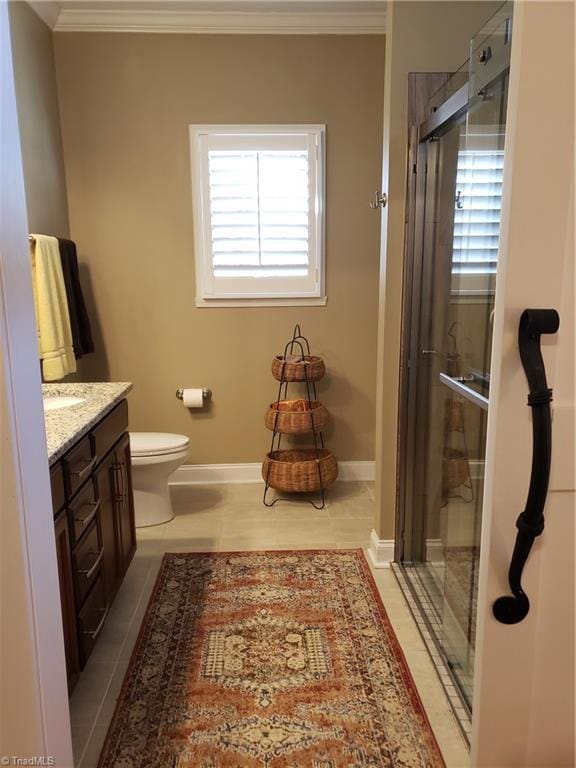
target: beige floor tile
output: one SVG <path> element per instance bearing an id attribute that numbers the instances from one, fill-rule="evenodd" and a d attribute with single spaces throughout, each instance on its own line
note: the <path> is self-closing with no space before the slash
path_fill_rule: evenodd
<path id="1" fill-rule="evenodd" d="M 414 648 L 403 648 L 404 654 L 412 675 L 419 680 L 419 691 L 423 700 L 426 699 L 431 703 L 436 703 L 436 698 L 437 694 L 442 692 L 442 686 L 433 664 L 423 644 L 420 649 Z M 449 706 L 447 702 L 443 700 L 442 703 L 447 707 Z"/>
<path id="2" fill-rule="evenodd" d="M 370 521 L 346 518 L 332 519 L 332 529 L 334 532 L 336 540 L 344 542 L 351 540 L 364 540 L 368 543 L 372 526 Z"/>
<path id="3" fill-rule="evenodd" d="M 213 518 L 200 521 L 192 521 L 188 524 L 184 523 L 173 523 L 160 542 L 161 547 L 166 540 L 188 540 L 194 538 L 207 538 L 216 539 L 220 537 L 223 528 L 223 524 L 220 519 Z"/>
<path id="4" fill-rule="evenodd" d="M 365 521 L 371 530 L 373 528 L 376 514 L 376 508 L 374 503 L 371 499 L 363 498 L 357 500 L 346 498 L 332 501 L 328 507 L 329 516 L 334 519 L 354 519 Z"/>
<path id="5" fill-rule="evenodd" d="M 311 540 L 299 539 L 294 541 L 285 541 L 275 546 L 275 549 L 280 550 L 285 550 L 296 551 L 307 550 L 328 551 L 337 549 L 336 542 L 328 540 Z"/>
<path id="6" fill-rule="evenodd" d="M 130 661 L 137 641 L 140 633 L 141 626 L 141 622 L 145 614 L 145 610 L 142 614 L 141 621 L 137 624 L 132 625 L 129 630 L 121 650 L 118 663 L 126 663 Z"/>
<path id="7" fill-rule="evenodd" d="M 72 726 L 71 730 L 73 754 L 74 763 L 77 767 L 80 763 L 87 745 L 92 732 L 93 726 L 91 723 L 90 725 L 80 726 Z"/>
<path id="8" fill-rule="evenodd" d="M 171 497 L 175 513 L 178 514 L 183 510 L 194 511 L 198 512 L 205 511 L 207 512 L 219 507 L 226 501 L 229 493 L 228 486 L 214 484 L 202 486 L 198 485 L 188 486 L 171 486 Z"/>
<path id="9" fill-rule="evenodd" d="M 147 593 L 136 608 L 135 615 L 127 633 L 119 655 L 118 664 L 121 664 L 130 660 L 137 640 L 140 634 L 143 620 L 146 613 L 155 581 L 155 578 L 152 583 L 152 587 L 147 587 Z"/>
<path id="10" fill-rule="evenodd" d="M 96 724 L 106 726 L 110 723 L 115 710 L 116 705 L 128 667 L 128 661 L 123 661 L 118 663 L 115 669 L 109 686 L 97 719 Z"/>
<path id="11" fill-rule="evenodd" d="M 165 535 L 165 531 L 163 531 L 161 535 L 155 538 L 149 537 L 142 538 L 138 530 L 137 531 L 137 548 L 133 562 L 143 561 L 149 558 L 154 558 L 158 553 L 160 545 Z"/>
<path id="12" fill-rule="evenodd" d="M 391 567 L 379 568 L 370 567 L 374 578 L 380 590 L 385 590 L 390 589 L 401 593 L 400 587 Z"/>
<path id="13" fill-rule="evenodd" d="M 250 551 L 273 550 L 291 548 L 280 545 L 277 540 L 262 540 L 255 538 L 230 537 L 221 539 L 218 544 L 217 551 L 226 552 Z"/>
<path id="14" fill-rule="evenodd" d="M 402 649 L 405 654 L 410 651 L 426 652 L 424 644 L 417 627 L 411 619 L 400 618 L 386 605 L 388 615 L 391 623 Z"/>
<path id="15" fill-rule="evenodd" d="M 362 549 L 366 557 L 369 545 L 365 538 L 363 538 L 359 540 L 352 540 L 340 541 L 336 542 L 335 548 L 341 550 L 355 550 Z"/>
<path id="16" fill-rule="evenodd" d="M 328 544 L 337 540 L 330 520 L 292 520 L 280 519 L 276 525 L 276 529 L 279 542 L 287 546 L 291 545 L 295 547 L 304 546 L 308 546 L 314 544 L 326 546 Z"/>
<path id="17" fill-rule="evenodd" d="M 221 531 L 221 536 L 229 538 L 237 535 L 242 537 L 266 534 L 275 530 L 276 522 L 275 516 L 270 512 L 266 515 L 258 515 L 255 517 L 240 511 L 233 515 L 225 516 L 222 522 Z"/>
<path id="18" fill-rule="evenodd" d="M 118 618 L 114 615 L 115 603 L 111 607 L 109 615 L 96 644 L 90 658 L 91 662 L 107 662 L 116 663 L 120 656 L 121 650 L 130 627 L 130 620 L 122 616 Z"/>
<path id="19" fill-rule="evenodd" d="M 359 500 L 363 499 L 370 500 L 372 499 L 365 481 L 336 481 L 326 492 L 326 497 L 329 508 L 333 501 L 334 502 L 345 499 L 352 499 Z"/>
<path id="20" fill-rule="evenodd" d="M 163 553 L 211 551 L 216 551 L 219 547 L 220 538 L 209 536 L 195 536 L 183 537 L 177 538 L 167 538 L 162 541 L 162 549 Z"/>
<path id="21" fill-rule="evenodd" d="M 228 505 L 221 513 L 221 517 L 223 525 L 232 519 L 240 518 L 248 522 L 263 520 L 274 520 L 277 513 L 277 507 L 268 508 L 264 506 L 260 499 L 259 501 L 249 502 L 244 501 Z"/>
<path id="22" fill-rule="evenodd" d="M 451 710 L 436 711 L 431 705 L 425 705 L 429 721 L 444 758 L 446 764 L 446 768 L 467 768 L 470 764 L 470 757 L 468 748 L 461 734 L 459 727 Z M 445 698 L 443 693 L 438 697 Z"/>
<path id="23" fill-rule="evenodd" d="M 434 731 L 446 764 L 446 768 L 469 768 L 470 764 L 470 753 L 462 737 L 458 734 L 454 735 L 454 731 L 459 730 L 455 720 L 452 725 L 448 726 L 443 723 L 431 724 Z"/>
<path id="24" fill-rule="evenodd" d="M 176 512 L 173 519 L 162 525 L 167 535 L 172 528 L 177 526 L 190 525 L 194 525 L 205 521 L 216 520 L 220 520 L 225 511 L 230 508 L 227 506 L 218 506 L 208 509 L 197 510 L 193 508 L 185 507 Z"/>
<path id="25" fill-rule="evenodd" d="M 95 725 L 79 768 L 97 768 L 98 763 L 107 732 L 107 726 L 99 725 Z"/>
<path id="26" fill-rule="evenodd" d="M 330 517 L 327 506 L 319 510 L 314 508 L 308 501 L 290 502 L 281 501 L 273 507 L 269 511 L 273 513 L 278 520 L 286 520 L 290 521 L 303 520 L 328 520 Z"/>
<path id="27" fill-rule="evenodd" d="M 227 486 L 226 504 L 232 506 L 238 503 L 262 503 L 264 488 L 264 482 L 255 484 L 237 484 Z"/>
<path id="28" fill-rule="evenodd" d="M 122 583 L 110 611 L 114 610 L 114 617 L 120 621 L 131 622 L 138 604 L 141 598 L 149 574 L 149 570 L 144 573 L 138 573 L 132 577 L 131 569 L 129 569 Z"/>
<path id="29" fill-rule="evenodd" d="M 161 525 L 149 526 L 137 528 L 136 534 L 137 536 L 137 542 L 141 545 L 144 541 L 151 540 L 156 540 L 162 536 L 165 532 L 165 528 L 164 524 Z"/>
<path id="30" fill-rule="evenodd" d="M 90 726 L 94 724 L 112 678 L 116 664 L 112 662 L 93 662 L 91 657 L 82 672 L 70 699 L 70 717 L 72 726 Z"/>

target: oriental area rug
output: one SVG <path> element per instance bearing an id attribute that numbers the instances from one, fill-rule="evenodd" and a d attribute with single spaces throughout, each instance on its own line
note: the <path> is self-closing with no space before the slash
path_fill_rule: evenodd
<path id="1" fill-rule="evenodd" d="M 163 562 L 100 759 L 99 768 L 365 768 L 443 768 L 444 763 L 397 640 L 383 606 L 362 550 L 298 551 L 165 554 Z"/>

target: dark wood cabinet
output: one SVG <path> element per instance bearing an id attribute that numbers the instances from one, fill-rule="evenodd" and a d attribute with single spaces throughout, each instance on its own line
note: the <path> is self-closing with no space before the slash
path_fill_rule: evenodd
<path id="1" fill-rule="evenodd" d="M 103 577 L 107 593 L 112 600 L 120 585 L 123 574 L 119 552 L 119 539 L 116 508 L 115 457 L 115 452 L 111 451 L 100 465 L 95 475 L 98 488 L 100 504 L 100 520 L 104 550 L 103 567 Z"/>
<path id="2" fill-rule="evenodd" d="M 55 517 L 55 528 L 69 691 L 71 691 L 104 626 L 109 609 L 136 550 L 136 538 L 131 473 L 130 443 L 127 432 L 128 416 L 126 401 L 122 401 L 76 442 L 74 446 L 51 468 L 52 494 Z"/>
<path id="3" fill-rule="evenodd" d="M 76 625 L 75 604 L 71 552 L 71 546 L 68 520 L 66 510 L 62 510 L 56 519 L 55 526 L 57 561 L 62 614 L 65 654 L 68 685 L 69 692 L 71 692 L 77 680 L 80 671 Z"/>
<path id="4" fill-rule="evenodd" d="M 115 464 L 114 468 L 117 480 L 116 510 L 119 529 L 119 539 L 120 547 L 119 556 L 123 574 L 127 570 L 136 550 L 136 535 L 133 497 L 131 475 L 131 463 L 129 438 L 126 434 L 119 442 L 115 450 Z"/>

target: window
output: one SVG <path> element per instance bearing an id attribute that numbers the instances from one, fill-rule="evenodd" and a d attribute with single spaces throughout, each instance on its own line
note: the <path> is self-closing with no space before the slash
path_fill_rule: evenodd
<path id="1" fill-rule="evenodd" d="M 501 214 L 504 150 L 462 150 L 458 153 L 452 271 L 461 274 L 496 274 L 499 242 L 499 231 Z"/>
<path id="2" fill-rule="evenodd" d="M 215 306 L 244 304 L 324 304 L 323 250 L 324 246 L 324 126 L 197 126 L 190 126 L 197 289 L 197 306 Z"/>

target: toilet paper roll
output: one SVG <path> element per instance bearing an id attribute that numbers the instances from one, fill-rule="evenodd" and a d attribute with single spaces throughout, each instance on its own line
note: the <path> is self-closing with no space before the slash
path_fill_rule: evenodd
<path id="1" fill-rule="evenodd" d="M 199 408 L 203 407 L 204 403 L 203 396 L 203 388 L 184 388 L 183 391 L 183 395 L 182 399 L 183 403 L 186 408 Z"/>

